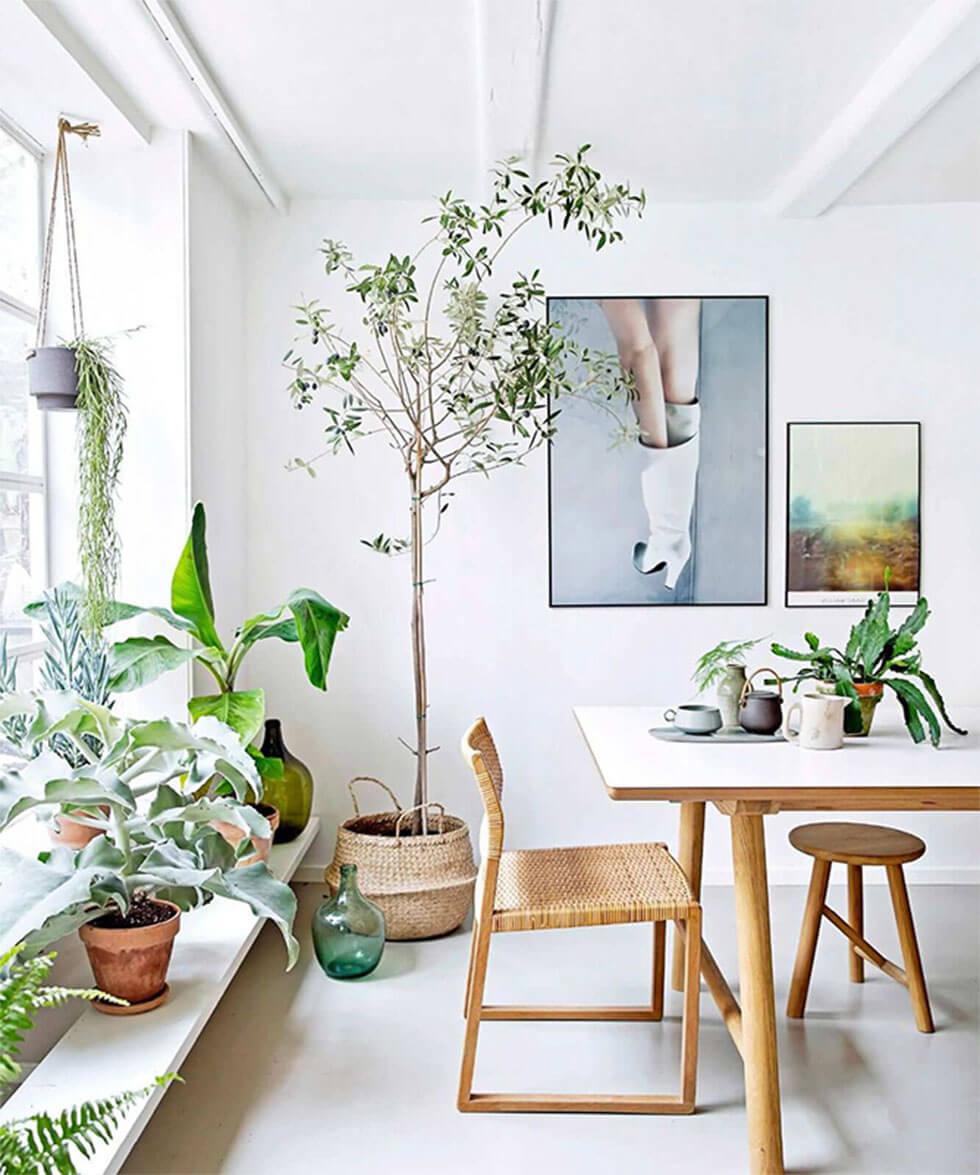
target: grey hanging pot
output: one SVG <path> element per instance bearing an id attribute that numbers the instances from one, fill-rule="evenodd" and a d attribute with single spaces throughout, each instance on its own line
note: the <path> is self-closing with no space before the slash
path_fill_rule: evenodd
<path id="1" fill-rule="evenodd" d="M 66 411 L 76 409 L 78 389 L 74 350 L 66 346 L 43 346 L 31 350 L 27 356 L 30 394 L 35 398 L 38 408 L 43 411 Z"/>
<path id="2" fill-rule="evenodd" d="M 76 409 L 78 393 L 75 351 L 69 346 L 43 346 L 49 299 L 55 223 L 59 194 L 64 207 L 69 282 L 74 340 L 85 338 L 71 193 L 66 136 L 73 133 L 84 141 L 100 134 L 98 126 L 92 123 L 72 124 L 62 117 L 58 123 L 58 138 L 42 268 L 41 292 L 35 346 L 27 355 L 29 391 L 41 411 L 66 411 Z"/>

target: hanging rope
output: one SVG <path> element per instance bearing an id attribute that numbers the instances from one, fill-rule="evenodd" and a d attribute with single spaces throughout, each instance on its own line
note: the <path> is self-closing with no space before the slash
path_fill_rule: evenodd
<path id="1" fill-rule="evenodd" d="M 40 297 L 35 346 L 40 347 L 43 342 L 48 310 L 55 227 L 59 191 L 64 205 L 65 216 L 67 258 L 74 339 L 84 338 L 84 325 L 67 147 L 66 137 L 70 134 L 78 135 L 84 141 L 101 134 L 99 126 L 89 122 L 74 124 L 63 118 L 58 121 L 58 133 L 51 198 L 48 218 L 42 267 Z"/>

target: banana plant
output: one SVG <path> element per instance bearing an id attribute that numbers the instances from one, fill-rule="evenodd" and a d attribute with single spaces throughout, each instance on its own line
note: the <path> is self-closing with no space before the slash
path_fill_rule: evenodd
<path id="1" fill-rule="evenodd" d="M 0 847 L 0 953 L 22 941 L 31 955 L 112 909 L 125 915 L 136 894 L 165 898 L 187 912 L 219 896 L 242 902 L 277 925 L 286 943 L 289 968 L 299 955 L 292 929 L 297 903 L 291 888 L 274 878 L 263 862 L 237 867 L 241 858 L 253 852 L 252 838 L 271 836 L 270 824 L 246 801 L 261 796 L 261 781 L 255 764 L 232 729 L 209 715 L 190 725 L 164 720 L 132 722 L 68 692 L 36 695 L 6 694 L 0 701 L 0 721 L 19 715 L 28 722 L 27 742 L 40 753 L 17 767 L 0 772 L 0 831 L 29 810 L 59 810 L 66 804 L 83 811 L 78 818 L 100 833 L 78 852 L 59 846 L 32 859 Z M 75 769 L 48 748 L 54 735 L 61 735 L 78 751 L 83 763 Z M 246 833 L 235 850 L 212 825 L 216 820 L 231 823 Z M 229 795 L 198 797 L 201 786 L 214 777 L 220 778 Z M 105 749 L 98 754 L 91 749 L 95 740 Z"/>
<path id="2" fill-rule="evenodd" d="M 127 619 L 142 613 L 156 615 L 193 642 L 193 648 L 182 647 L 163 635 L 134 637 L 114 643 L 111 650 L 110 688 L 117 693 L 139 689 L 164 673 L 194 660 L 203 666 L 216 681 L 218 692 L 191 697 L 188 706 L 192 718 L 216 717 L 236 731 L 247 745 L 261 730 L 265 714 L 265 695 L 262 689 L 237 690 L 236 680 L 246 655 L 258 641 L 273 639 L 301 645 L 307 678 L 313 686 L 324 691 L 335 637 L 348 626 L 349 617 L 310 588 L 295 589 L 279 608 L 253 616 L 240 625 L 228 645 L 221 639 L 216 626 L 206 539 L 206 513 L 200 501 L 194 508 L 190 533 L 172 576 L 170 608 L 117 605 L 112 619 Z"/>
<path id="3" fill-rule="evenodd" d="M 783 680 L 796 682 L 810 679 L 835 684 L 837 694 L 851 699 L 845 717 L 845 727 L 850 733 L 861 728 L 857 684 L 879 683 L 892 690 L 898 699 L 909 735 L 917 744 L 928 738 L 933 746 L 939 746 L 941 738 L 940 717 L 951 731 L 962 735 L 968 733 L 953 723 L 935 679 L 922 666 L 916 639 L 930 615 L 927 598 L 921 597 L 910 614 L 896 629 L 890 625 L 889 573 L 886 569 L 884 589 L 873 599 L 869 599 L 862 619 L 853 625 L 844 650 L 825 644 L 812 632 L 804 633 L 807 650 L 795 650 L 778 643 L 771 644 L 771 651 L 779 656 L 806 665 L 792 677 Z"/>

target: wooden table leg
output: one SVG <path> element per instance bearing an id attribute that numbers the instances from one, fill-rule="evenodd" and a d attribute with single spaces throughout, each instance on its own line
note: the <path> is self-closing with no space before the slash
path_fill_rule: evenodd
<path id="1" fill-rule="evenodd" d="M 742 1051 L 744 1060 L 749 1149 L 749 1169 L 752 1175 L 781 1175 L 783 1168 L 781 1116 L 768 890 L 763 815 L 737 812 L 731 816 L 731 824 L 742 1017 Z"/>
<path id="2" fill-rule="evenodd" d="M 701 801 L 681 803 L 678 861 L 687 877 L 695 898 L 700 901 L 703 853 L 703 842 L 705 818 L 705 803 Z M 684 991 L 685 955 L 683 940 L 675 929 L 673 942 L 672 965 L 672 986 L 675 991 Z"/>

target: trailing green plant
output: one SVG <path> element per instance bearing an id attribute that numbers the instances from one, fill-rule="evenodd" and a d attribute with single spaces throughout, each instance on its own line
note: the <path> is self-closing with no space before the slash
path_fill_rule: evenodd
<path id="1" fill-rule="evenodd" d="M 170 1072 L 142 1089 L 124 1092 L 107 1098 L 85 1101 L 56 1114 L 44 1113 L 0 1123 L 0 1171 L 14 1175 L 73 1175 L 77 1170 L 75 1157 L 90 1158 L 98 1144 L 107 1142 L 125 1112 L 152 1091 L 181 1078 Z M 80 989 L 49 985 L 47 979 L 56 957 L 50 953 L 27 959 L 19 957 L 23 948 L 18 944 L 0 955 L 0 1086 L 16 1081 L 22 1069 L 16 1058 L 27 1032 L 33 1029 L 36 1015 L 42 1009 L 59 1006 L 73 999 L 126 1003 L 96 989 Z"/>
<path id="2" fill-rule="evenodd" d="M 0 721 L 17 713 L 29 718 L 28 741 L 42 750 L 30 761 L 0 773 L 0 831 L 28 810 L 58 810 L 65 804 L 86 812 L 77 819 L 100 833 L 77 853 L 60 846 L 31 859 L 0 846 L 0 951 L 23 941 L 31 954 L 111 910 L 126 915 L 135 897 L 157 895 L 188 911 L 221 896 L 246 903 L 257 915 L 273 920 L 283 935 L 291 968 L 299 952 L 291 930 L 296 908 L 295 894 L 260 862 L 236 868 L 241 858 L 254 852 L 253 839 L 271 837 L 269 822 L 246 801 L 261 798 L 261 778 L 234 731 L 213 717 L 202 718 L 191 726 L 162 719 L 138 722 L 122 719 L 107 709 L 65 692 L 35 695 L 8 695 L 0 700 Z M 64 734 L 85 761 L 72 769 L 46 746 L 55 733 Z M 211 825 L 217 821 L 230 823 L 245 833 L 236 849 Z M 195 794 L 216 776 L 228 787 L 228 796 Z M 105 750 L 96 755 L 85 736 L 92 735 Z"/>
<path id="3" fill-rule="evenodd" d="M 296 458 L 289 465 L 313 475 L 315 462 L 373 435 L 381 435 L 395 453 L 408 490 L 408 534 L 397 538 L 382 533 L 361 542 L 382 555 L 408 554 L 412 592 L 412 641 L 415 713 L 415 806 L 428 803 L 429 707 L 424 616 L 425 585 L 424 547 L 434 536 L 453 496 L 452 484 L 467 475 L 487 476 L 503 466 L 516 465 L 553 435 L 560 396 L 587 396 L 601 405 L 633 392 L 615 355 L 585 349 L 545 315 L 545 288 L 538 270 L 513 275 L 498 287 L 498 260 L 520 231 L 534 222 L 579 233 L 597 251 L 622 239 L 621 220 L 644 209 L 645 197 L 625 184 L 607 184 L 588 160 L 588 144 L 573 154 L 555 156 L 548 178 L 535 182 L 513 157 L 493 168 L 488 202 L 473 205 L 451 191 L 439 199 L 428 240 L 415 253 L 391 253 L 385 262 L 358 265 L 344 243 L 327 239 L 320 248 L 326 275 L 338 278 L 357 304 L 368 341 L 347 337 L 317 300 L 296 307 L 303 340 L 284 354 L 290 373 L 289 393 L 298 409 L 323 396 L 325 451 L 312 459 Z"/>
<path id="4" fill-rule="evenodd" d="M 896 629 L 890 625 L 889 574 L 886 570 L 884 589 L 868 602 L 862 619 L 852 626 L 845 649 L 826 645 L 812 632 L 804 633 L 807 650 L 795 650 L 775 642 L 771 646 L 772 653 L 806 666 L 784 681 L 793 681 L 797 689 L 801 681 L 812 680 L 834 684 L 836 694 L 852 699 L 846 714 L 846 728 L 851 731 L 860 729 L 859 696 L 856 685 L 864 683 L 880 683 L 892 690 L 899 702 L 907 730 L 916 744 L 927 739 L 936 747 L 941 739 L 940 717 L 949 730 L 962 735 L 968 733 L 954 724 L 935 680 L 922 666 L 916 638 L 930 615 L 926 597 L 920 598 L 910 614 Z"/>
<path id="5" fill-rule="evenodd" d="M 78 516 L 78 545 L 84 592 L 82 607 L 85 631 L 95 637 L 107 622 L 109 606 L 115 597 L 121 554 L 121 547 L 116 521 L 116 496 L 123 455 L 127 416 L 122 379 L 112 360 L 112 343 L 108 340 L 81 337 L 67 344 L 74 353 L 77 384 Z"/>
<path id="6" fill-rule="evenodd" d="M 727 668 L 732 665 L 745 666 L 747 654 L 765 638 L 754 638 L 741 641 L 722 641 L 706 652 L 698 660 L 691 678 L 700 693 L 708 690 L 722 678 Z"/>
<path id="7" fill-rule="evenodd" d="M 194 507 L 190 534 L 172 576 L 171 608 L 116 605 L 116 617 L 121 619 L 143 613 L 154 614 L 191 639 L 196 646 L 189 649 L 176 645 L 165 636 L 135 637 L 115 643 L 111 649 L 110 687 L 118 693 L 139 689 L 167 671 L 196 659 L 217 682 L 219 693 L 193 696 L 187 705 L 193 718 L 216 717 L 236 731 L 248 745 L 262 728 L 265 712 L 265 695 L 263 689 L 237 690 L 236 678 L 249 651 L 259 640 L 274 639 L 301 645 L 307 678 L 315 687 L 325 691 L 335 637 L 348 626 L 349 617 L 310 588 L 295 589 L 284 604 L 274 610 L 251 617 L 236 629 L 233 640 L 226 645 L 217 632 L 206 541 L 206 515 L 202 502 Z M 269 761 L 259 764 L 266 770 Z"/>

